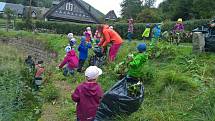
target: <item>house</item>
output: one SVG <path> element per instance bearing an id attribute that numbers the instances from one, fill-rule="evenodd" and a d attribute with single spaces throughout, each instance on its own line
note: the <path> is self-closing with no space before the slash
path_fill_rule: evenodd
<path id="1" fill-rule="evenodd" d="M 48 8 L 40 7 L 33 7 L 32 5 L 31 10 L 31 17 L 37 19 L 43 19 L 44 14 L 49 10 Z M 29 13 L 29 6 L 25 6 L 24 11 L 24 17 L 28 17 L 27 16 Z"/>
<path id="2" fill-rule="evenodd" d="M 100 23 L 104 16 L 105 15 L 87 3 L 82 0 L 62 0 L 60 3 L 54 6 L 44 15 L 46 21 L 47 20 L 53 20 L 64 21 L 68 21 L 82 23 Z"/>
<path id="3" fill-rule="evenodd" d="M 0 13 L 4 13 L 4 10 L 6 3 L 2 2 L 0 2 Z"/>
<path id="4" fill-rule="evenodd" d="M 108 12 L 105 16 L 105 20 L 114 20 L 114 22 L 117 18 L 116 14 L 115 14 L 114 10 L 112 10 Z"/>
<path id="5" fill-rule="evenodd" d="M 15 14 L 16 15 L 20 17 L 24 16 L 23 15 L 24 6 L 20 4 L 18 4 L 6 3 L 5 8 L 10 8 Z"/>

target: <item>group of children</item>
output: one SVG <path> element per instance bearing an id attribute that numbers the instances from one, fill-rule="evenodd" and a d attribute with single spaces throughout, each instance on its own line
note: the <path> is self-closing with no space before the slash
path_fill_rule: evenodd
<path id="1" fill-rule="evenodd" d="M 89 49 L 91 49 L 94 44 L 95 46 L 95 47 L 99 44 L 101 36 L 100 35 L 98 31 L 96 31 L 94 38 L 90 27 L 87 27 L 85 32 L 83 34 L 85 35 L 81 37 L 80 44 L 77 48 L 76 45 L 77 42 L 76 39 L 74 37 L 73 33 L 69 33 L 67 36 L 68 40 L 69 40 L 69 44 L 67 45 L 65 49 L 66 53 L 66 56 L 65 56 L 63 61 L 58 66 L 60 69 L 64 67 L 64 65 L 66 65 L 64 69 L 64 74 L 62 75 L 66 76 L 68 75 L 68 71 L 72 76 L 74 74 L 74 70 L 77 69 L 78 72 L 82 72 L 83 68 L 85 63 L 88 58 L 88 53 Z M 76 49 L 78 50 L 79 54 L 79 56 L 77 56 Z"/>

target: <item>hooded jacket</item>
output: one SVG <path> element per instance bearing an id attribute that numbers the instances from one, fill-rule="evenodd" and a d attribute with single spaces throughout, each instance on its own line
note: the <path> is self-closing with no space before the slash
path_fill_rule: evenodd
<path id="1" fill-rule="evenodd" d="M 103 92 L 100 86 L 97 82 L 84 82 L 78 86 L 75 90 L 73 94 L 71 96 L 73 101 L 78 103 L 77 104 L 76 111 L 78 119 L 81 121 L 92 121 L 96 115 L 96 112 L 98 107 L 100 103 L 100 100 L 103 95 Z"/>
<path id="2" fill-rule="evenodd" d="M 174 31 L 173 29 L 174 33 L 178 31 L 181 31 L 179 32 L 184 31 L 184 25 L 181 23 L 177 23 L 174 27 Z"/>
<path id="3" fill-rule="evenodd" d="M 81 43 L 78 48 L 79 54 L 79 59 L 84 60 L 86 60 L 88 57 L 88 49 L 93 47 L 92 46 L 90 43 L 86 43 L 86 41 L 84 40 L 82 40 Z"/>
<path id="4" fill-rule="evenodd" d="M 75 50 L 71 49 L 73 50 L 69 51 L 64 59 L 61 63 L 59 67 L 59 68 L 63 68 L 64 65 L 67 64 L 67 67 L 71 69 L 77 68 L 78 64 L 78 58 L 76 54 Z"/>
<path id="5" fill-rule="evenodd" d="M 122 44 L 123 42 L 123 40 L 118 33 L 114 30 L 109 28 L 109 26 L 105 25 L 102 32 L 103 34 L 103 38 L 101 42 L 98 44 L 101 46 L 107 46 L 108 44 L 112 42 L 114 44 Z"/>

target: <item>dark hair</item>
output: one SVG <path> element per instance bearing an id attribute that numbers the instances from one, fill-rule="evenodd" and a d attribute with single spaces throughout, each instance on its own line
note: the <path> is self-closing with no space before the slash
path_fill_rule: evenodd
<path id="1" fill-rule="evenodd" d="M 27 58 L 30 59 L 33 57 L 30 55 L 29 54 Z"/>
<path id="2" fill-rule="evenodd" d="M 43 61 L 38 61 L 38 64 L 43 64 Z"/>

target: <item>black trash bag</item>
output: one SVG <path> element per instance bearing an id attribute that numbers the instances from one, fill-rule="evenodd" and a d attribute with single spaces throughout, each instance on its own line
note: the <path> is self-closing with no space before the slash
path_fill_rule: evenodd
<path id="1" fill-rule="evenodd" d="M 94 121 L 101 121 L 110 120 L 115 116 L 123 114 L 129 115 L 137 111 L 140 107 L 144 99 L 144 87 L 141 83 L 140 88 L 140 95 L 139 95 L 135 97 L 130 96 L 128 92 L 128 88 L 130 84 L 135 84 L 139 81 L 131 78 L 125 77 L 120 81 L 115 84 L 109 91 L 105 93 L 102 99 L 99 107 L 97 111 L 96 116 Z"/>
<path id="2" fill-rule="evenodd" d="M 215 52 L 215 36 L 211 36 L 207 38 L 206 37 L 205 44 L 205 51 L 208 52 Z"/>

